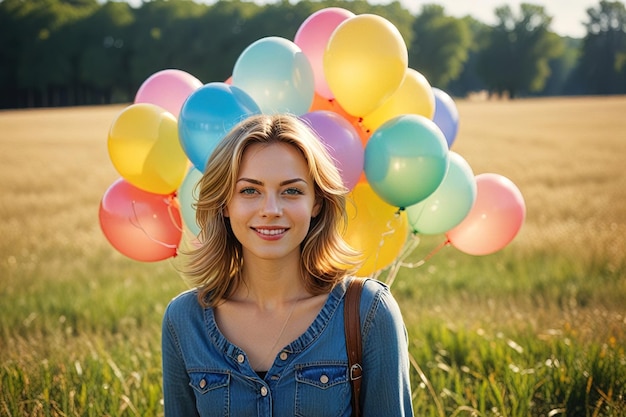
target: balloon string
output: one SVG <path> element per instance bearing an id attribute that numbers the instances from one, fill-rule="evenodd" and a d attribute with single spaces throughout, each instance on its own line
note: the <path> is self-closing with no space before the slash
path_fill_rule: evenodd
<path id="1" fill-rule="evenodd" d="M 440 244 L 436 247 L 428 254 L 421 260 L 415 263 L 402 263 L 402 265 L 401 266 L 409 268 L 415 268 L 423 266 L 426 262 L 427 262 L 436 254 L 442 249 L 447 246 L 451 243 L 449 239 L 446 239 L 445 241 Z"/>
<path id="2" fill-rule="evenodd" d="M 379 241 L 378 248 L 376 252 L 374 264 L 374 270 L 376 270 L 376 267 L 380 253 L 385 242 L 385 237 L 390 236 L 397 231 L 392 226 L 391 220 L 386 223 L 386 228 L 387 230 L 381 233 L 381 237 Z M 372 274 L 372 278 L 377 279 L 383 270 L 375 272 L 377 273 Z"/>
<path id="3" fill-rule="evenodd" d="M 392 265 L 386 278 L 385 283 L 389 286 L 391 286 L 395 280 L 399 272 L 400 268 L 404 265 L 403 260 L 411 254 L 420 243 L 420 239 L 416 234 L 412 234 L 405 244 L 400 254 L 397 259 Z"/>
<path id="4" fill-rule="evenodd" d="M 180 225 L 177 223 L 176 218 L 174 215 L 172 207 L 177 206 L 175 207 L 179 208 L 179 202 L 175 194 L 174 194 L 170 196 L 165 200 L 165 201 L 167 205 L 168 213 L 171 221 L 174 226 L 179 232 L 183 232 L 183 229 L 182 220 Z"/>
<path id="5" fill-rule="evenodd" d="M 178 245 L 172 245 L 156 239 L 152 237 L 140 223 L 136 210 L 135 206 L 137 201 L 133 200 L 131 201 L 134 218 L 129 219 L 132 225 L 136 227 L 140 230 L 152 241 L 165 247 L 172 249 L 176 249 Z"/>

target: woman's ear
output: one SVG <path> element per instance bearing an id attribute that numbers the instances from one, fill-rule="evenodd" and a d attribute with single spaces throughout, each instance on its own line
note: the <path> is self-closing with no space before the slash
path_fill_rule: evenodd
<path id="1" fill-rule="evenodd" d="M 222 211 L 223 217 L 228 218 L 229 216 L 228 207 L 226 206 L 225 205 L 222 209 Z"/>
<path id="2" fill-rule="evenodd" d="M 314 205 L 312 209 L 311 217 L 314 218 L 318 216 L 321 211 L 323 203 L 322 204 L 322 200 L 320 197 L 316 197 L 315 200 Z"/>

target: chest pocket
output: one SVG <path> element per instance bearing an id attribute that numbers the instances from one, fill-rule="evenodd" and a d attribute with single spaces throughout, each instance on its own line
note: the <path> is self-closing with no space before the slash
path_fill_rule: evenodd
<path id="1" fill-rule="evenodd" d="M 348 415 L 351 394 L 346 365 L 330 364 L 318 364 L 312 365 L 302 365 L 296 369 L 296 385 L 295 412 L 297 417 L 312 417 L 341 416 Z"/>
<path id="2" fill-rule="evenodd" d="M 194 390 L 196 398 L 196 402 L 199 409 L 223 410 L 227 412 L 229 406 L 228 401 L 229 396 L 230 374 L 226 373 L 215 373 L 198 371 L 196 372 L 189 372 L 190 381 L 189 384 Z M 208 406 L 203 408 L 203 404 Z"/>

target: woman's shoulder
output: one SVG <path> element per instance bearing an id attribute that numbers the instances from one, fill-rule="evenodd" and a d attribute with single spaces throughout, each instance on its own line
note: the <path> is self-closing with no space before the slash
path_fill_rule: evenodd
<path id="1" fill-rule="evenodd" d="M 360 279 L 364 281 L 361 295 L 361 299 L 364 301 L 368 300 L 372 302 L 378 299 L 383 298 L 389 297 L 393 298 L 389 286 L 382 282 L 375 279 L 369 278 L 354 278 L 354 277 L 350 279 Z"/>
<path id="2" fill-rule="evenodd" d="M 365 279 L 361 297 L 361 304 L 360 309 L 362 326 L 367 334 L 369 328 L 375 321 L 388 324 L 395 323 L 402 323 L 402 316 L 398 305 L 390 290 L 389 286 L 382 282 L 374 279 Z"/>
<path id="3" fill-rule="evenodd" d="M 191 289 L 181 293 L 176 296 L 169 302 L 165 312 L 165 315 L 169 317 L 181 315 L 188 316 L 192 313 L 198 313 L 203 310 L 198 300 L 198 293 L 197 289 Z"/>

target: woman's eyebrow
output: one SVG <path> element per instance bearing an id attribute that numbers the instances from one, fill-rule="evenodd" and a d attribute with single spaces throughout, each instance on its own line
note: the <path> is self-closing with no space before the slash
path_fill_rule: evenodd
<path id="1" fill-rule="evenodd" d="M 255 179 L 244 177 L 237 179 L 237 183 L 242 182 L 248 182 L 257 185 L 263 185 L 265 184 L 261 181 Z M 283 181 L 278 185 L 282 186 L 287 185 L 299 182 L 307 183 L 304 179 L 297 177 L 299 178 L 295 178 Z"/>

